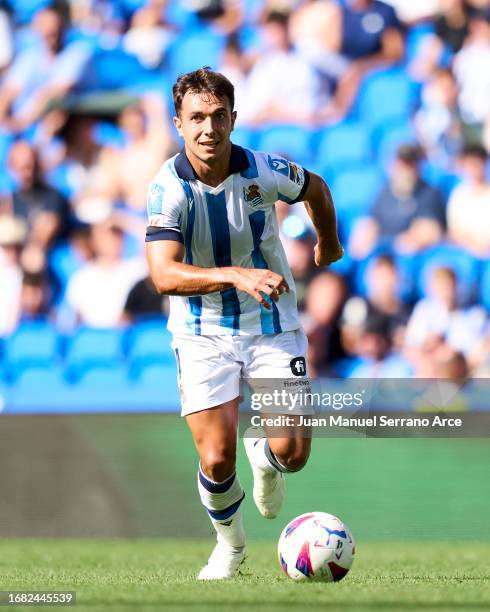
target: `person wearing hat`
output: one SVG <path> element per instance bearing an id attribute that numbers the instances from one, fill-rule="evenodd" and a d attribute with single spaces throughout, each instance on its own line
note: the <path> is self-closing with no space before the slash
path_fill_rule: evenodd
<path id="1" fill-rule="evenodd" d="M 440 191 L 427 184 L 420 176 L 419 164 L 423 156 L 422 150 L 418 145 L 404 144 L 399 147 L 390 169 L 388 181 L 376 199 L 370 215 L 359 220 L 354 229 L 350 240 L 349 251 L 357 260 L 367 256 L 380 241 L 393 247 L 400 252 L 415 253 L 440 241 L 443 235 L 445 227 L 444 203 Z"/>

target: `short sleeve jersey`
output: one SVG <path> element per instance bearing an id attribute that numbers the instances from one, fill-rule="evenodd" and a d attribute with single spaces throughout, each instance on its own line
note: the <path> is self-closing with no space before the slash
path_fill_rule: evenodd
<path id="1" fill-rule="evenodd" d="M 184 244 L 184 262 L 203 268 L 237 266 L 247 268 L 267 268 L 285 277 L 291 291 L 282 295 L 277 304 L 272 302 L 272 309 L 268 310 L 247 293 L 233 288 L 201 296 L 171 296 L 168 329 L 175 334 L 214 335 L 251 335 L 272 334 L 299 328 L 295 286 L 279 235 L 274 203 L 278 200 L 293 203 L 302 200 L 309 183 L 309 171 L 276 155 L 253 151 L 232 144 L 229 176 L 217 187 L 208 186 L 198 179 L 186 155 L 182 152 L 165 162 L 149 187 L 147 208 L 149 221 L 146 240 L 175 240 Z"/>

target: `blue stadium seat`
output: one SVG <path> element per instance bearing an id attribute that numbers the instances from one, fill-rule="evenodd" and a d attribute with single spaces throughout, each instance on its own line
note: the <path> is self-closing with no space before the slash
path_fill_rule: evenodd
<path id="1" fill-rule="evenodd" d="M 4 351 L 4 359 L 9 370 L 18 371 L 30 366 L 50 366 L 57 359 L 59 346 L 59 337 L 57 332 L 51 324 L 44 320 L 34 320 L 21 323 L 17 329 L 10 337 L 5 340 Z"/>
<path id="2" fill-rule="evenodd" d="M 452 268 L 455 272 L 457 276 L 458 288 L 458 296 L 462 303 L 467 303 L 472 301 L 476 296 L 479 268 L 479 262 L 470 253 L 459 247 L 451 244 L 442 244 L 434 247 L 421 254 L 417 279 L 417 290 L 421 296 L 426 296 L 428 289 L 431 274 L 435 268 L 443 266 Z"/>
<path id="3" fill-rule="evenodd" d="M 252 130 L 244 126 L 235 127 L 231 136 L 233 143 L 246 148 L 254 148 L 254 143 L 253 145 L 255 135 Z"/>
<path id="4" fill-rule="evenodd" d="M 136 378 L 137 384 L 145 388 L 161 389 L 165 391 L 177 385 L 177 369 L 175 363 L 173 365 L 167 364 L 168 365 L 152 363 L 143 367 Z"/>
<path id="5" fill-rule="evenodd" d="M 175 360 L 174 353 L 170 346 L 172 339 L 171 333 L 167 331 L 164 320 L 150 320 L 137 323 L 130 332 L 129 336 L 128 359 L 132 368 L 139 367 L 140 362 L 158 362 L 164 364 L 174 364 Z"/>
<path id="6" fill-rule="evenodd" d="M 23 394 L 29 392 L 34 398 L 43 396 L 59 390 L 61 388 L 65 388 L 68 384 L 64 376 L 64 369 L 60 366 L 37 366 L 27 367 L 16 376 L 14 383 L 15 391 Z"/>
<path id="7" fill-rule="evenodd" d="M 310 131 L 302 127 L 293 125 L 277 125 L 262 130 L 259 136 L 258 141 L 257 148 L 262 151 L 284 155 L 293 161 L 299 164 L 307 164 L 312 157 L 312 148 L 311 143 L 312 139 L 312 135 Z"/>
<path id="8" fill-rule="evenodd" d="M 400 121 L 388 122 L 379 130 L 377 130 L 377 137 L 378 143 L 376 147 L 378 162 L 384 167 L 394 159 L 398 147 L 403 144 L 417 144 L 417 139 L 413 125 L 409 121 L 404 120 Z"/>
<path id="9" fill-rule="evenodd" d="M 81 375 L 76 384 L 77 389 L 92 389 L 103 390 L 109 392 L 118 392 L 129 384 L 127 369 L 123 364 L 117 365 L 96 365 L 88 367 Z"/>
<path id="10" fill-rule="evenodd" d="M 483 268 L 480 283 L 480 300 L 483 305 L 490 311 L 490 261 L 488 261 L 483 264 Z"/>
<path id="11" fill-rule="evenodd" d="M 339 174 L 332 183 L 332 191 L 337 210 L 340 216 L 347 220 L 352 221 L 361 216 L 368 213 L 383 184 L 383 175 L 379 169 L 374 165 L 366 165 L 357 168 L 349 169 Z"/>
<path id="12" fill-rule="evenodd" d="M 400 69 L 392 69 L 371 74 L 363 83 L 358 94 L 357 107 L 360 118 L 365 124 L 374 128 L 389 120 L 409 117 L 414 103 L 414 85 L 409 79 L 404 71 Z"/>
<path id="13" fill-rule="evenodd" d="M 365 127 L 362 123 L 355 121 L 347 121 L 323 130 L 318 144 L 317 163 L 322 169 L 322 174 L 332 179 L 340 170 L 350 164 L 355 164 L 368 161 L 370 157 L 370 147 L 369 134 Z"/>
<path id="14" fill-rule="evenodd" d="M 85 327 L 77 331 L 69 343 L 66 358 L 66 366 L 71 376 L 76 379 L 83 375 L 86 370 L 98 366 L 116 366 L 122 363 L 123 359 L 123 345 L 122 341 L 123 333 L 118 329 L 96 329 Z"/>
<path id="15" fill-rule="evenodd" d="M 225 40 L 223 36 L 212 30 L 201 27 L 188 30 L 173 41 L 168 50 L 168 64 L 172 76 L 177 76 L 195 70 L 204 66 L 209 66 L 214 69 L 218 68 Z"/>
<path id="16" fill-rule="evenodd" d="M 40 10 L 47 7 L 53 3 L 49 0 L 11 0 L 9 4 L 10 4 L 14 11 L 15 21 L 18 24 L 30 24 L 35 13 Z"/>

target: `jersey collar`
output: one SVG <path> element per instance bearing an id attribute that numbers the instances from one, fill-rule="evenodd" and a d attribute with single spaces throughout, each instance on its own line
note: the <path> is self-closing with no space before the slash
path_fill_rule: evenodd
<path id="1" fill-rule="evenodd" d="M 249 160 L 245 151 L 242 147 L 232 144 L 230 160 L 229 175 L 247 170 L 249 168 L 250 164 Z M 199 180 L 187 156 L 184 149 L 182 149 L 175 159 L 175 169 L 179 178 L 183 180 Z"/>

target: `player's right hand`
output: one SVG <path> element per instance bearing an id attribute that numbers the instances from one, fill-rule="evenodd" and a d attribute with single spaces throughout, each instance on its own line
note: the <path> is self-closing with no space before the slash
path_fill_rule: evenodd
<path id="1" fill-rule="evenodd" d="M 285 292 L 289 292 L 289 286 L 283 276 L 267 269 L 234 268 L 235 279 L 234 280 L 234 286 L 239 290 L 244 291 L 249 294 L 267 309 L 272 309 L 272 303 L 264 297 L 267 296 L 275 302 L 278 302 L 280 296 Z"/>

